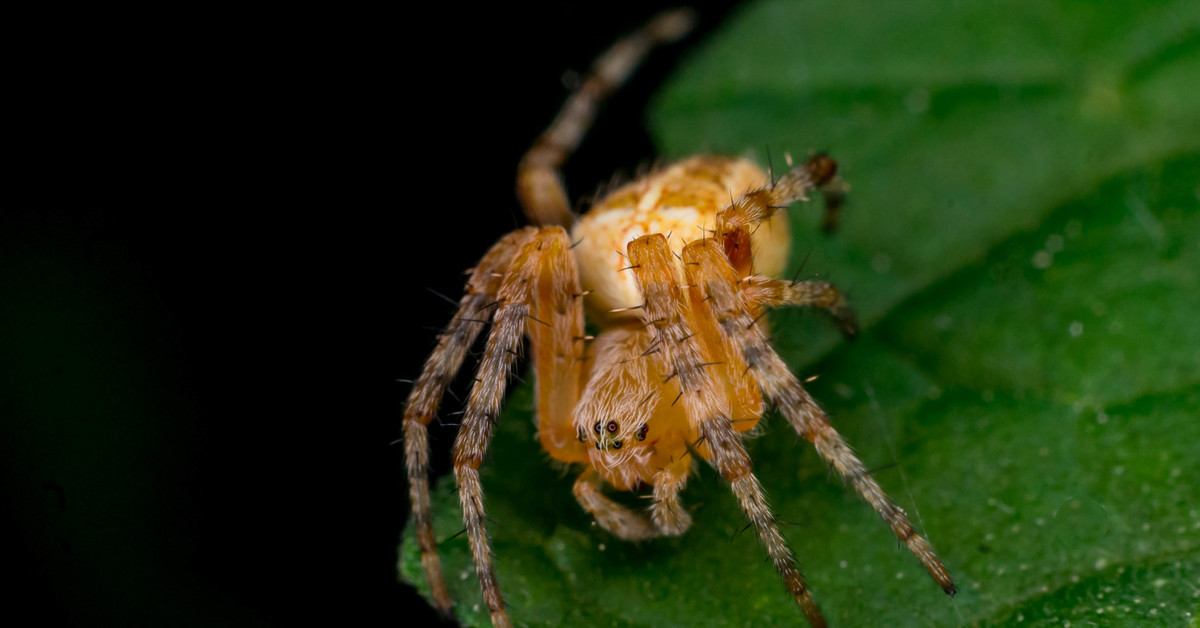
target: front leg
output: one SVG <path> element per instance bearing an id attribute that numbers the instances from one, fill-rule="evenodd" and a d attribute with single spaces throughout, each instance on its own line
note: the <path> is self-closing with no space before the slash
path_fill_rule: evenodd
<path id="1" fill-rule="evenodd" d="M 780 577 L 813 627 L 823 628 L 826 624 L 815 602 L 768 505 L 765 493 L 753 472 L 749 456 L 731 420 L 730 404 L 723 386 L 719 386 L 706 369 L 716 364 L 703 353 L 701 344 L 688 323 L 692 318 L 682 297 L 674 258 L 663 235 L 651 234 L 632 241 L 627 245 L 627 254 L 643 299 L 641 314 L 647 327 L 655 330 L 662 348 L 661 361 L 678 381 L 683 406 L 691 432 L 698 436 L 692 447 L 714 466 L 728 482 L 744 513 L 754 527 Z M 707 240 L 700 240 L 714 251 L 718 248 Z M 684 257 L 685 270 L 692 261 Z"/>
<path id="2" fill-rule="evenodd" d="M 408 398 L 403 415 L 404 445 L 412 515 L 423 566 L 435 605 L 440 612 L 449 617 L 452 613 L 452 602 L 443 578 L 432 525 L 428 480 L 429 451 L 427 426 L 436 414 L 445 390 L 459 370 L 468 350 L 483 327 L 488 314 L 486 305 L 496 297 L 505 270 L 519 246 L 537 231 L 530 227 L 512 233 L 498 241 L 473 270 L 456 314 L 439 338 L 437 346 L 427 360 Z"/>
<path id="3" fill-rule="evenodd" d="M 534 287 L 550 281 L 555 269 L 569 253 L 569 241 L 564 230 L 557 226 L 540 230 L 529 238 L 513 256 L 500 288 L 492 327 L 467 403 L 460 431 L 455 441 L 453 455 L 454 470 L 465 525 L 484 599 L 489 608 L 493 625 L 498 628 L 511 626 L 496 578 L 491 547 L 485 527 L 486 520 L 479 471 L 498 420 L 509 374 L 520 348 L 531 310 L 541 299 Z"/>
<path id="4" fill-rule="evenodd" d="M 926 539 L 916 533 L 903 510 L 886 495 L 864 465 L 829 422 L 828 418 L 771 346 L 762 330 L 749 314 L 745 296 L 738 288 L 736 272 L 717 248 L 702 241 L 690 244 L 684 251 L 683 257 L 705 297 L 704 303 L 719 322 L 728 342 L 742 353 L 750 374 L 768 399 L 773 402 L 799 435 L 812 443 L 820 455 L 834 467 L 876 511 L 897 537 L 914 554 L 937 584 L 949 595 L 955 596 L 957 589 L 947 571 Z"/>
<path id="5" fill-rule="evenodd" d="M 824 309 L 833 317 L 846 337 L 851 338 L 857 336 L 858 328 L 855 311 L 848 305 L 842 292 L 831 283 L 822 281 L 787 281 L 752 275 L 741 280 L 743 295 L 751 311 L 758 306 L 774 307 L 793 306 L 799 307 L 812 306 Z"/>

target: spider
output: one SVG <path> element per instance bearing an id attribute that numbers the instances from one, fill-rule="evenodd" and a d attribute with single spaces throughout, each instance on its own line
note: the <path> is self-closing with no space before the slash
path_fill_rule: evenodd
<path id="1" fill-rule="evenodd" d="M 509 374 L 527 336 L 536 380 L 537 435 L 543 448 L 556 461 L 583 466 L 572 490 L 579 504 L 603 529 L 624 540 L 637 541 L 684 534 L 692 521 L 680 498 L 697 458 L 707 461 L 725 478 L 789 592 L 813 627 L 826 625 L 754 475 L 742 436 L 759 422 L 768 401 L 862 495 L 947 594 L 955 595 L 955 585 L 928 543 L 878 485 L 768 341 L 762 317 L 770 307 L 813 306 L 827 310 L 848 336 L 856 333 L 855 314 L 830 282 L 773 280 L 784 268 L 790 245 L 786 208 L 816 189 L 826 198 L 825 230 L 836 228 L 844 190 L 833 159 L 818 153 L 777 178 L 744 159 L 699 155 L 665 167 L 604 195 L 584 216 L 573 216 L 558 171 L 578 146 L 601 100 L 625 80 L 651 47 L 678 39 L 691 28 L 690 12 L 663 13 L 604 53 L 518 166 L 517 193 L 530 225 L 503 236 L 472 269 L 456 314 L 439 338 L 407 400 L 403 419 L 406 462 L 415 531 L 434 605 L 451 615 L 452 603 L 444 583 L 430 519 L 427 427 L 474 340 L 491 323 L 453 451 L 454 476 L 478 578 L 494 627 L 511 626 L 493 564 L 479 472 L 500 413 Z M 647 512 L 624 507 L 601 492 L 605 485 L 619 491 L 652 490 L 653 500 Z M 594 337 L 585 334 L 585 310 L 600 330 Z"/>

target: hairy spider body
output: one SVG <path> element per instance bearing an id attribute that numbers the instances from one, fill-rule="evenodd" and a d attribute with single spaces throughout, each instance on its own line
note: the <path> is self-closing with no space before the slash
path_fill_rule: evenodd
<path id="1" fill-rule="evenodd" d="M 682 252 L 688 243 L 710 238 L 720 211 L 729 205 L 732 192 L 759 189 L 768 183 L 768 176 L 750 161 L 716 156 L 697 156 L 669 166 L 611 192 L 577 220 L 571 232 L 581 283 L 589 289 L 584 302 L 588 316 L 606 326 L 591 346 L 592 370 L 600 376 L 581 399 L 574 422 L 578 441 L 593 445 L 587 449 L 588 460 L 606 482 L 621 491 L 652 484 L 656 474 L 675 463 L 677 480 L 681 486 L 692 463 L 686 448 L 699 437 L 689 428 L 683 408 L 677 404 L 679 385 L 655 359 L 631 359 L 658 350 L 654 335 L 642 320 L 643 297 L 634 265 L 625 252 L 628 244 L 648 234 L 662 234 L 674 258 L 672 267 L 680 280 L 684 275 Z M 712 376 L 726 389 L 737 430 L 750 431 L 762 413 L 762 398 L 751 379 L 730 374 L 740 363 L 740 358 L 721 347 L 715 329 L 699 329 Z M 777 212 L 751 236 L 754 264 L 771 276 L 782 271 L 791 245 L 786 212 Z"/>
<path id="2" fill-rule="evenodd" d="M 493 566 L 479 471 L 500 413 L 508 376 L 527 336 L 535 379 L 538 438 L 544 450 L 555 460 L 583 466 L 572 490 L 580 505 L 607 531 L 626 541 L 684 534 L 692 521 L 680 498 L 697 457 L 711 464 L 726 480 L 780 576 L 812 625 L 825 623 L 768 506 L 741 437 L 759 422 L 768 402 L 844 476 L 903 541 L 947 594 L 956 592 L 951 579 L 925 539 L 914 531 L 903 511 L 891 502 L 767 341 L 762 320 L 765 308 L 812 305 L 827 310 L 849 336 L 856 331 L 854 315 L 836 288 L 826 282 L 773 280 L 784 268 L 790 244 L 786 207 L 816 189 L 826 197 L 826 231 L 836 228 L 843 190 L 832 159 L 817 154 L 776 179 L 746 160 L 701 155 L 668 166 L 609 193 L 581 218 L 570 213 L 557 170 L 579 143 L 600 99 L 624 80 L 652 45 L 678 38 L 689 26 L 688 14 L 671 11 L 610 48 L 520 163 L 517 194 L 532 224 L 502 237 L 473 269 L 460 304 L 410 393 L 404 416 L 404 442 L 415 530 L 435 605 L 449 615 L 453 606 L 443 581 L 430 519 L 427 432 L 444 392 L 480 332 L 491 324 L 454 447 L 453 465 L 463 517 L 484 598 L 495 626 L 511 626 Z M 616 503 L 601 491 L 605 484 L 621 491 L 648 489 L 654 494 L 648 511 L 637 511 Z M 600 329 L 595 338 L 584 335 L 585 309 Z"/>

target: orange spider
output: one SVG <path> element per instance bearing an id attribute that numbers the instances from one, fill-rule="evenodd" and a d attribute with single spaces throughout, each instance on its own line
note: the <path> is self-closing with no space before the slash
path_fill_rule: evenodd
<path id="1" fill-rule="evenodd" d="M 683 534 L 692 523 L 679 498 L 698 455 L 716 468 L 727 481 L 789 591 L 813 626 L 825 625 L 755 476 L 741 436 L 762 418 L 765 398 L 869 502 L 948 594 L 955 595 L 955 585 L 927 541 L 916 533 L 902 510 L 891 502 L 768 342 L 760 319 L 768 306 L 817 306 L 829 311 L 847 334 L 855 334 L 855 317 L 838 290 L 828 282 L 772 280 L 784 268 L 790 245 L 786 208 L 815 188 L 826 196 L 826 230 L 835 228 L 843 190 L 832 159 L 818 154 L 774 180 L 747 160 L 702 155 L 676 163 L 609 193 L 583 216 L 573 216 L 558 171 L 590 125 L 599 101 L 626 78 L 651 46 L 679 38 L 691 27 L 690 13 L 666 12 L 607 51 L 520 163 L 517 187 L 530 226 L 501 237 L 473 270 L 456 314 L 442 335 L 410 394 L 404 414 L 404 442 L 415 530 L 435 606 L 448 615 L 453 607 L 442 576 L 430 519 L 427 428 L 445 391 L 486 321 L 492 324 L 453 450 L 454 475 L 478 578 L 495 627 L 511 626 L 493 567 L 478 470 L 498 420 L 510 370 L 528 335 L 536 378 L 537 431 L 542 447 L 556 460 L 585 466 L 573 489 L 578 502 L 605 529 L 625 541 Z M 620 491 L 652 487 L 654 498 L 647 513 L 625 508 L 599 491 L 604 483 Z M 594 338 L 584 334 L 585 308 L 602 330 Z"/>

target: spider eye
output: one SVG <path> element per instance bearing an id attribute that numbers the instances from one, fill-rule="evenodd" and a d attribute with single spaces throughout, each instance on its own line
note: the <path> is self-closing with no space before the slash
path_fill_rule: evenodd
<path id="1" fill-rule="evenodd" d="M 640 441 L 644 441 L 648 433 L 648 425 L 644 425 L 639 428 L 636 434 L 637 439 Z"/>
<path id="2" fill-rule="evenodd" d="M 612 449 L 616 450 L 617 449 L 621 449 L 622 445 L 623 445 L 622 441 L 618 440 L 612 442 Z"/>
<path id="3" fill-rule="evenodd" d="M 619 428 L 617 421 L 609 421 L 606 426 L 607 431 L 610 433 L 616 433 Z"/>
<path id="4" fill-rule="evenodd" d="M 594 430 L 596 433 L 600 433 L 601 429 L 601 425 L 599 421 L 597 421 L 594 425 Z"/>
<path id="5" fill-rule="evenodd" d="M 578 440 L 581 442 L 587 442 L 588 438 L 584 429 L 580 428 L 577 433 Z"/>

